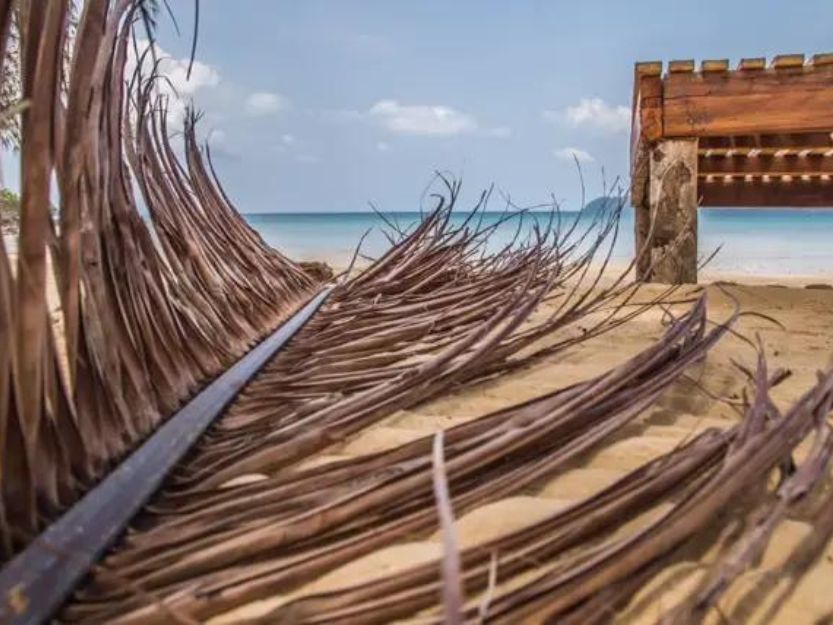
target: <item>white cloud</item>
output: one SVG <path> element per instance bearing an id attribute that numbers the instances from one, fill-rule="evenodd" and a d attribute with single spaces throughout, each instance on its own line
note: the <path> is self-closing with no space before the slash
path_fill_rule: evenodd
<path id="1" fill-rule="evenodd" d="M 188 77 L 189 58 L 176 59 L 155 43 L 155 55 L 158 60 L 158 73 L 164 79 L 156 81 L 156 87 L 160 95 L 168 96 L 168 118 L 171 123 L 180 124 L 185 110 L 185 100 L 193 96 L 199 91 L 217 87 L 221 81 L 220 73 L 211 65 L 195 60 Z M 146 39 L 140 39 L 136 42 L 138 57 L 132 45 L 128 49 L 128 55 L 125 72 L 128 79 L 132 77 L 138 62 L 151 43 Z M 143 67 L 145 75 L 149 74 L 154 63 L 153 56 L 149 53 L 144 56 Z"/>
<path id="2" fill-rule="evenodd" d="M 160 71 L 166 76 L 180 96 L 191 96 L 199 90 L 208 87 L 216 87 L 220 82 L 220 75 L 214 68 L 199 61 L 194 61 L 189 78 L 187 72 L 188 60 L 168 58 L 160 61 Z"/>
<path id="3" fill-rule="evenodd" d="M 388 131 L 397 134 L 431 136 L 449 136 L 472 132 L 477 129 L 477 124 L 474 118 L 447 106 L 437 105 L 404 105 L 395 100 L 388 99 L 377 102 L 369 109 L 367 116 L 375 121 Z"/>
<path id="4" fill-rule="evenodd" d="M 190 60 L 186 58 L 176 59 L 157 45 L 155 47 L 156 57 L 159 61 L 158 68 L 159 74 L 167 80 L 158 81 L 159 90 L 166 94 L 174 91 L 181 96 L 190 96 L 202 89 L 217 86 L 221 81 L 219 72 L 213 67 L 195 59 L 191 71 L 190 78 L 187 73 Z M 137 64 L 137 58 L 131 45 L 126 66 L 126 75 L 131 76 Z M 147 39 L 141 39 L 136 42 L 140 58 L 150 44 Z M 146 54 L 144 62 L 145 72 L 149 73 L 153 60 L 152 55 Z"/>
<path id="5" fill-rule="evenodd" d="M 378 142 L 376 145 L 378 151 L 383 152 L 388 152 L 390 149 L 390 145 L 384 142 Z"/>
<path id="6" fill-rule="evenodd" d="M 287 107 L 287 102 L 285 98 L 279 94 L 267 92 L 256 92 L 249 95 L 246 101 L 245 106 L 247 112 L 252 115 L 267 115 L 276 113 Z"/>
<path id="7" fill-rule="evenodd" d="M 229 140 L 227 134 L 224 130 L 216 128 L 211 128 L 207 134 L 206 139 L 210 147 L 212 155 L 222 157 L 228 159 L 235 159 L 239 158 L 239 154 Z"/>
<path id="8" fill-rule="evenodd" d="M 294 136 L 290 134 L 284 134 L 281 138 L 281 143 L 287 146 L 294 144 L 295 140 Z"/>
<path id="9" fill-rule="evenodd" d="M 596 159 L 588 152 L 580 148 L 570 147 L 565 147 L 553 150 L 553 155 L 557 158 L 563 160 L 583 162 L 592 162 Z"/>
<path id="10" fill-rule="evenodd" d="M 303 164 L 315 164 L 320 162 L 320 159 L 313 155 L 303 154 L 299 155 L 295 158 L 296 162 Z"/>
<path id="11" fill-rule="evenodd" d="M 563 121 L 574 127 L 588 127 L 611 133 L 625 132 L 630 128 L 631 114 L 630 108 L 622 105 L 612 105 L 597 97 L 595 98 L 582 98 L 577 105 L 569 106 L 563 111 L 555 111 L 549 110 L 543 112 L 543 118 L 548 121 Z"/>

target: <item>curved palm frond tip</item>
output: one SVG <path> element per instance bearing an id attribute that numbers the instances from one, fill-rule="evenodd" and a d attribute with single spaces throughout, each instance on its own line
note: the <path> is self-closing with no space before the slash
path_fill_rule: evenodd
<path id="1" fill-rule="evenodd" d="M 235 211 L 196 140 L 196 115 L 186 118 L 184 162 L 169 145 L 164 110 L 153 96 L 154 70 L 137 80 L 125 74 L 133 25 L 147 7 L 139 1 L 86 1 L 76 26 L 67 0 L 46 3 L 22 0 L 0 2 L 0 28 L 5 46 L 13 18 L 19 23 L 21 96 L 27 105 L 21 115 L 21 220 L 16 261 L 0 248 L 0 485 L 0 550 L 8 558 L 98 479 L 204 383 L 223 370 L 284 319 L 316 286 L 316 281 L 294 263 L 266 245 Z M 49 310 L 48 283 L 57 283 L 60 324 Z M 57 218 L 50 216 L 50 179 L 56 178 L 59 194 Z M 142 220 L 132 180 L 136 181 L 152 222 Z M 66 63 L 61 56 L 70 28 L 78 28 Z M 11 76 L 10 57 L 3 53 L 3 76 Z"/>

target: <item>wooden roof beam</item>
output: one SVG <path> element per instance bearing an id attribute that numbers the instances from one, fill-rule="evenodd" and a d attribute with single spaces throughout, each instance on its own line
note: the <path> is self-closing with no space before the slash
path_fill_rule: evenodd
<path id="1" fill-rule="evenodd" d="M 635 63 L 634 76 L 634 87 L 631 130 L 631 200 L 634 205 L 641 205 L 646 195 L 648 172 L 648 153 L 650 143 L 661 137 L 663 133 L 662 106 L 662 62 Z"/>
<path id="2" fill-rule="evenodd" d="M 766 58 L 762 57 L 755 57 L 753 58 L 744 58 L 739 61 L 737 68 L 740 71 L 754 71 L 766 69 Z"/>
<path id="3" fill-rule="evenodd" d="M 694 72 L 696 67 L 694 59 L 688 59 L 686 60 L 673 60 L 669 62 L 668 71 L 670 73 L 689 73 Z"/>
<path id="4" fill-rule="evenodd" d="M 698 174 L 702 176 L 711 175 L 751 175 L 755 176 L 772 175 L 778 176 L 785 175 L 799 176 L 804 175 L 812 175 L 833 174 L 833 158 L 820 155 L 777 157 L 773 155 L 763 155 L 757 157 L 739 156 L 716 158 L 700 157 L 698 165 Z"/>
<path id="5" fill-rule="evenodd" d="M 805 60 L 804 54 L 782 54 L 774 57 L 772 61 L 772 67 L 775 69 L 786 69 L 790 68 L 803 67 Z"/>
<path id="6" fill-rule="evenodd" d="M 750 158 L 772 156 L 782 157 L 799 156 L 833 156 L 833 148 L 808 148 L 801 146 L 793 146 L 795 147 L 775 148 L 699 148 L 697 153 L 701 156 L 710 158 L 745 157 Z"/>
<path id="7" fill-rule="evenodd" d="M 649 61 L 647 62 L 637 62 L 635 65 L 635 72 L 636 76 L 661 76 L 663 67 L 663 61 Z"/>
<path id="8" fill-rule="evenodd" d="M 833 53 L 823 53 L 819 54 L 814 54 L 807 62 L 807 66 L 818 67 L 833 65 Z"/>
<path id="9" fill-rule="evenodd" d="M 818 149 L 833 148 L 833 139 L 830 132 L 815 132 L 813 133 L 787 133 L 752 135 L 739 135 L 734 137 L 736 146 L 758 147 L 766 150 L 789 149 L 797 151 L 809 148 Z M 699 146 L 701 150 L 710 149 L 723 149 L 731 147 L 729 136 L 700 137 Z"/>
<path id="10" fill-rule="evenodd" d="M 782 55 L 774 60 L 775 70 L 726 72 L 728 65 L 725 61 L 704 61 L 702 65 L 703 73 L 670 73 L 663 79 L 663 128 L 665 137 L 678 137 L 734 135 L 783 132 L 807 132 L 833 129 L 833 65 L 820 65 L 812 71 L 805 71 L 796 64 L 800 58 L 803 67 L 803 55 Z"/>
<path id="11" fill-rule="evenodd" d="M 722 177 L 717 177 L 709 182 L 701 178 L 698 187 L 698 195 L 701 199 L 701 206 L 766 207 L 833 207 L 833 180 L 824 180 L 817 178 L 805 180 L 799 178 L 786 182 L 780 179 L 771 179 L 767 182 L 759 179 L 748 181 L 743 178 L 726 180 Z"/>
<path id="12" fill-rule="evenodd" d="M 701 63 L 701 73 L 718 73 L 727 72 L 729 68 L 729 63 L 728 59 L 716 59 L 712 60 L 703 60 Z"/>

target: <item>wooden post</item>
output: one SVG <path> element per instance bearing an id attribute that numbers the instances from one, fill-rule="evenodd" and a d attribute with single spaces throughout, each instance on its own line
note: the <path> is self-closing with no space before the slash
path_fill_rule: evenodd
<path id="1" fill-rule="evenodd" d="M 697 283 L 697 139 L 667 139 L 658 141 L 650 148 L 648 193 L 641 206 L 635 207 L 636 252 L 640 253 L 644 246 L 649 246 L 637 267 L 638 276 L 646 281 L 672 284 Z"/>

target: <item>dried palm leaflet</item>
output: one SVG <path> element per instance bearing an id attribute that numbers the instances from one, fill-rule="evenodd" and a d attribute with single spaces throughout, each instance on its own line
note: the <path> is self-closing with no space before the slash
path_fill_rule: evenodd
<path id="1" fill-rule="evenodd" d="M 200 278 L 189 265 L 176 270 L 140 215 L 133 194 L 124 129 L 128 121 L 124 74 L 130 28 L 138 11 L 146 9 L 141 2 L 92 0 L 84 4 L 69 63 L 63 65 L 60 55 L 67 27 L 67 3 L 4 2 L 0 8 L 4 26 L 14 13 L 20 24 L 23 94 L 27 104 L 22 114 L 22 215 L 16 273 L 5 249 L 0 254 L 0 342 L 5 346 L 0 363 L 3 402 L 0 411 L 0 536 L 4 557 L 8 557 L 90 485 L 206 380 L 227 366 L 314 289 L 314 282 L 289 261 L 278 256 L 248 231 L 213 178 L 209 180 L 190 127 L 189 173 L 174 200 L 189 196 L 191 210 L 224 223 L 225 241 L 218 237 L 193 240 L 190 250 L 195 256 L 217 258 L 219 249 L 236 244 L 251 258 L 260 258 L 274 274 L 260 274 L 257 283 L 219 264 L 211 286 L 236 303 L 228 319 L 210 315 L 194 285 Z M 60 325 L 53 327 L 47 308 L 46 289 L 49 272 L 54 272 L 60 298 Z M 54 174 L 60 194 L 57 224 L 51 219 L 49 182 Z M 182 172 L 168 160 L 160 174 L 167 181 Z M 190 232 L 168 229 L 166 238 L 183 240 Z M 151 208 L 164 199 L 155 195 L 147 202 Z M 272 301 L 271 319 L 265 316 L 266 301 Z M 59 94 L 58 81 L 67 85 L 65 94 Z"/>
<path id="2" fill-rule="evenodd" d="M 633 295 L 635 284 L 615 284 L 587 295 L 594 285 L 580 286 L 567 281 L 586 268 L 592 255 L 583 255 L 575 260 L 538 241 L 526 249 L 508 249 L 476 262 L 455 261 L 472 255 L 466 245 L 484 246 L 480 231 L 467 232 L 462 226 L 449 234 L 447 221 L 456 197 L 456 189 L 444 206 L 428 216 L 417 231 L 368 270 L 333 293 L 329 303 L 281 355 L 264 370 L 205 439 L 192 460 L 182 467 L 176 483 L 177 490 L 213 488 L 237 477 L 281 469 L 391 413 L 428 398 L 445 389 L 496 374 L 589 337 L 646 308 L 647 304 L 624 315 L 611 314 L 581 336 L 570 334 L 531 353 L 520 353 L 542 337 L 567 327 L 624 294 Z M 515 331 L 547 293 L 564 298 L 550 317 Z M 377 277 L 367 282 L 367 272 Z"/>
<path id="3" fill-rule="evenodd" d="M 523 615 L 539 607 L 544 617 L 570 623 L 597 623 L 609 620 L 609 612 L 600 605 L 616 606 L 633 594 L 638 587 L 636 579 L 655 574 L 674 560 L 676 548 L 709 528 L 726 522 L 733 516 L 725 512 L 733 507 L 736 513 L 743 512 L 749 497 L 761 501 L 774 495 L 766 486 L 771 474 L 808 434 L 817 429 L 822 444 L 816 445 L 807 461 L 808 470 L 800 471 L 802 478 L 819 484 L 819 474 L 828 471 L 830 437 L 826 432 L 833 390 L 833 373 L 821 376 L 818 384 L 802 396 L 781 419 L 767 421 L 772 406 L 765 392 L 768 384 L 765 370 L 758 369 L 755 398 L 738 433 L 716 465 L 698 475 L 696 480 L 679 492 L 670 510 L 653 523 L 631 536 L 602 546 L 577 566 L 545 576 L 493 605 L 496 622 L 515 622 Z"/>
<path id="4" fill-rule="evenodd" d="M 485 611 L 490 622 L 608 623 L 636 592 L 656 575 L 669 567 L 691 541 L 712 534 L 752 508 L 758 521 L 740 535 L 722 545 L 722 556 L 713 564 L 709 577 L 691 593 L 691 599 L 665 617 L 664 623 L 699 621 L 721 592 L 749 562 L 753 550 L 759 548 L 788 507 L 820 485 L 828 474 L 832 440 L 827 419 L 833 399 L 833 374 L 826 375 L 782 417 L 774 415 L 765 390 L 780 377 L 776 374 L 769 380 L 762 362 L 758 370 L 755 398 L 740 424 L 725 430 L 709 429 L 689 442 L 631 472 L 597 494 L 522 529 L 461 551 L 464 584 L 470 598 L 486 590 L 491 597 Z M 434 561 L 366 583 L 318 595 L 303 596 L 257 618 L 236 620 L 249 623 L 384 623 L 423 611 L 418 622 L 442 622 L 438 605 L 441 588 L 439 560 Z M 796 473 L 783 476 L 777 488 L 766 488 L 771 473 L 809 433 L 815 441 Z M 815 510 L 821 536 L 811 535 L 803 557 L 811 562 L 832 532 L 829 492 Z M 471 599 L 465 612 L 465 622 L 484 622 L 484 603 Z M 499 571 L 500 585 L 493 585 L 494 569 Z M 633 520 L 644 517 L 642 527 L 634 529 Z"/>
<path id="5" fill-rule="evenodd" d="M 386 454 L 301 472 L 282 470 L 263 481 L 236 488 L 195 490 L 163 495 L 118 552 L 107 561 L 108 569 L 95 586 L 81 594 L 88 603 L 72 606 L 65 617 L 106 620 L 124 614 L 129 601 L 141 606 L 142 598 L 126 599 L 124 586 L 115 580 L 126 580 L 159 598 L 170 592 L 175 610 L 201 617 L 322 573 L 338 564 L 410 533 L 427 531 L 436 523 L 430 499 L 430 465 L 425 458 L 431 442 L 425 439 Z M 515 409 L 506 410 L 451 431 L 455 471 L 467 468 L 458 478 L 469 506 L 523 487 L 558 469 L 568 460 L 629 421 L 690 363 L 699 359 L 724 330 L 702 336 L 706 302 L 700 301 L 684 322 L 642 357 L 602 378 Z M 156 608 L 151 606 L 131 616 L 142 623 Z M 641 396 L 629 388 L 644 376 Z M 541 422 L 533 423 L 531 415 L 539 414 Z M 607 385 L 610 395 L 599 391 Z M 255 565 L 253 558 L 266 561 Z"/>
<path id="6" fill-rule="evenodd" d="M 93 69 L 91 118 L 100 124 L 88 124 L 89 142 L 94 147 L 75 155 L 81 160 L 81 174 L 70 170 L 69 187 L 75 184 L 80 198 L 77 213 L 86 237 L 80 278 L 61 281 L 66 300 L 84 293 L 76 334 L 87 333 L 80 342 L 79 352 L 96 347 L 89 358 L 74 357 L 71 361 L 89 368 L 70 377 L 90 406 L 101 408 L 97 401 L 111 402 L 120 421 L 100 419 L 92 429 L 85 420 L 86 438 L 101 444 L 95 453 L 76 454 L 76 460 L 95 472 L 157 420 L 157 408 L 174 404 L 178 395 L 189 391 L 202 373 L 220 364 L 224 355 L 200 349 L 200 343 L 214 330 L 209 313 L 201 310 L 194 296 L 201 275 L 185 287 L 181 275 L 172 277 L 167 260 L 160 257 L 135 209 L 124 162 L 123 125 L 124 96 L 121 81 L 126 53 L 126 24 L 118 10 L 108 14 L 106 2 L 88 6 L 81 23 L 91 31 L 102 21 L 106 27 L 90 41 L 101 44 L 94 57 Z M 498 266 L 503 271 L 530 256 L 529 250 L 508 252 L 484 261 L 479 268 Z M 148 396 L 146 417 L 137 423 L 128 418 L 126 406 Z M 395 271 L 414 263 L 415 254 L 406 255 Z M 489 333 L 488 328 L 467 338 L 472 344 Z M 439 276 L 428 273 L 416 283 L 423 286 Z M 120 340 L 110 343 L 103 339 L 112 329 Z M 497 316 L 498 321 L 516 321 L 507 314 Z M 129 14 L 129 2 L 115 7 Z M 163 376 L 174 372 L 180 377 L 173 381 Z M 433 256 L 435 265 L 444 259 L 442 253 Z M 228 334 L 228 328 L 216 328 L 218 335 Z M 540 242 L 529 249 L 540 251 L 544 247 Z M 66 231 L 78 230 L 78 224 L 70 224 Z M 181 354 L 175 348 L 178 344 L 187 349 Z M 153 388 L 147 386 L 147 379 L 154 379 Z M 548 259 L 536 253 L 537 262 Z M 89 181 L 105 181 L 100 187 Z M 84 288 L 65 288 L 83 283 Z M 508 337 L 506 325 L 499 329 Z M 457 240 L 457 258 L 462 247 Z M 529 334 L 519 340 L 532 341 Z M 453 350 L 444 357 L 454 359 Z M 445 253 L 446 261 L 455 256 Z M 161 311 L 161 320 L 153 317 Z M 68 171 L 59 164 L 58 171 Z M 110 416 L 102 411 L 96 416 Z"/>

